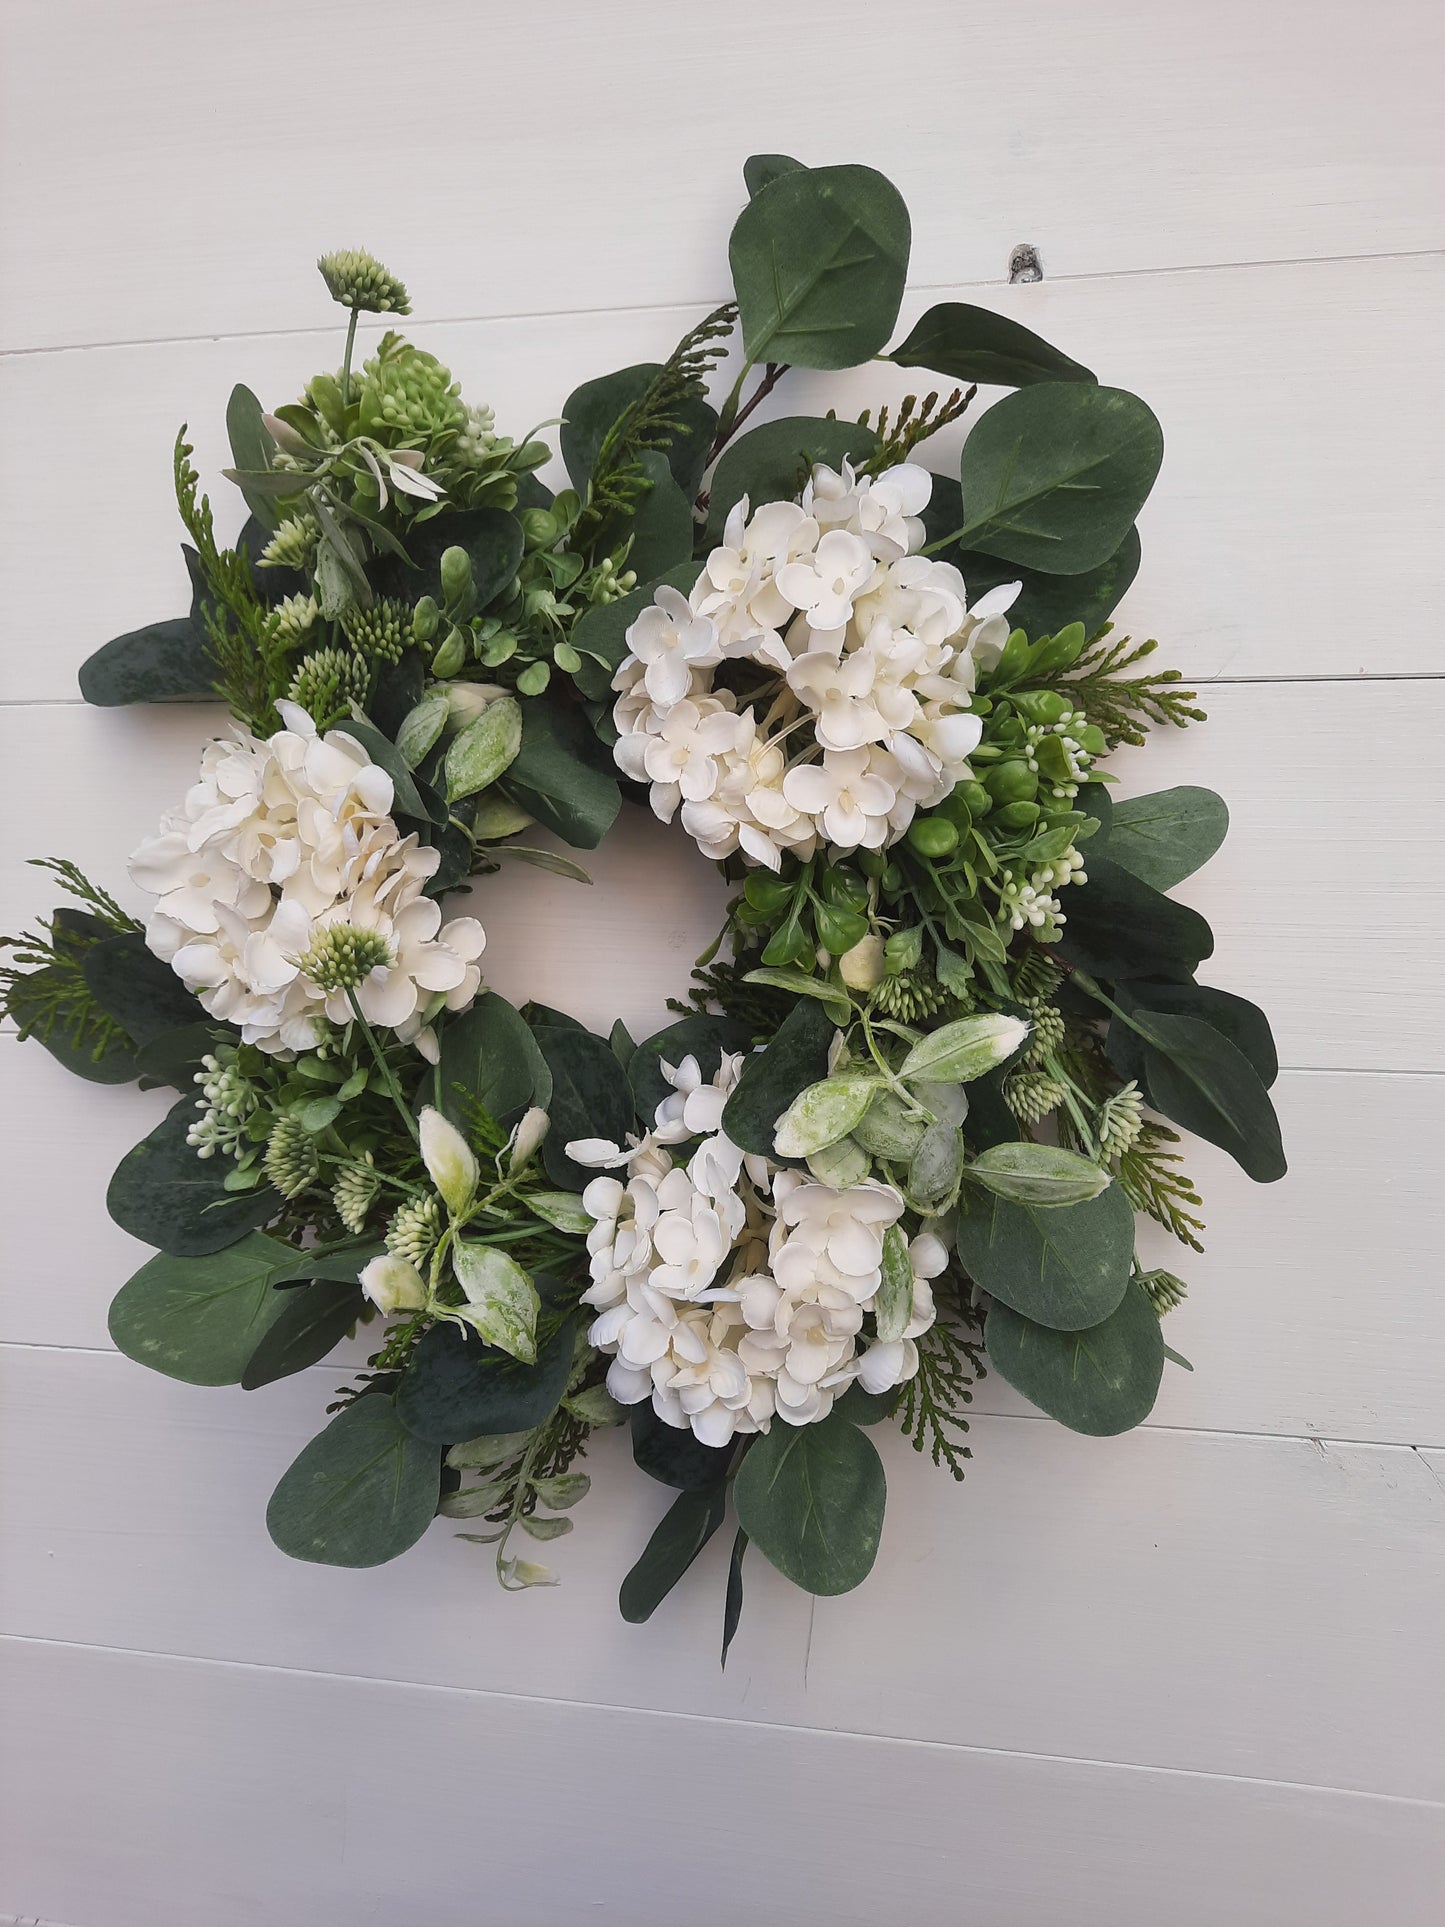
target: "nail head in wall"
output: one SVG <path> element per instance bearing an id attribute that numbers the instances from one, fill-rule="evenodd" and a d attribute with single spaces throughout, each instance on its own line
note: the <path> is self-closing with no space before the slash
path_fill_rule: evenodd
<path id="1" fill-rule="evenodd" d="M 1011 284 L 1039 282 L 1043 279 L 1043 271 L 1037 249 L 1030 244 L 1019 244 L 1010 253 L 1008 279 Z"/>

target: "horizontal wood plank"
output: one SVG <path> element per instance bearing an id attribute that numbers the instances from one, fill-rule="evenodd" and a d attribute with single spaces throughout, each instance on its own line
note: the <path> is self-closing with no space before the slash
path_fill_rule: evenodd
<path id="1" fill-rule="evenodd" d="M 10 1642 L 0 1647 L 0 1677 L 16 1743 L 0 1753 L 4 1903 L 27 1916 L 97 1927 L 195 1927 L 202 1922 L 305 1921 L 308 1927 L 386 1927 L 423 1918 L 430 1927 L 547 1927 L 574 1919 L 639 1927 L 733 1927 L 740 1880 L 769 1919 L 856 1924 L 888 1916 L 904 1900 L 911 1920 L 1030 1927 L 1064 1918 L 1080 1927 L 1155 1927 L 1164 1894 L 1172 1927 L 1356 1927 L 1365 1920 L 1429 1927 L 1445 1867 L 1440 1810 L 1413 1803 L 945 1747 L 900 1747 L 850 1736 L 568 1707 Z M 704 1836 L 708 1800 L 726 1802 L 725 1843 Z"/>
<path id="2" fill-rule="evenodd" d="M 951 290 L 1015 316 L 1153 405 L 1166 431 L 1166 466 L 1141 521 L 1144 567 L 1119 613 L 1120 627 L 1161 638 L 1161 657 L 1193 678 L 1413 674 L 1445 672 L 1445 650 L 1420 614 L 1445 600 L 1445 560 L 1435 534 L 1445 517 L 1445 460 L 1428 424 L 1445 414 L 1445 370 L 1433 351 L 1432 318 L 1445 304 L 1445 261 L 1435 257 Z M 0 602 L 12 641 L 0 677 L 0 696 L 22 701 L 74 699 L 78 665 L 109 636 L 185 611 L 189 597 L 171 488 L 171 443 L 185 420 L 226 533 L 240 526 L 235 493 L 223 480 L 225 398 L 238 380 L 276 406 L 341 353 L 333 336 L 284 335 L 0 359 L 0 404 L 9 428 L 0 452 Z M 574 384 L 612 368 L 665 355 L 698 311 L 671 310 L 439 325 L 417 331 L 462 379 L 465 394 L 494 404 L 503 428 L 518 435 L 559 415 Z M 942 383 L 924 373 L 873 366 L 839 376 L 791 375 L 770 399 L 771 412 L 857 412 Z M 962 426 L 943 434 L 924 451 L 934 469 L 955 474 Z M 1367 341 L 1371 379 L 1350 378 Z M 913 293 L 904 316 L 917 315 L 934 296 Z M 84 594 L 57 593 L 83 568 Z M 985 390 L 968 420 L 998 395 Z"/>
<path id="3" fill-rule="evenodd" d="M 313 1373 L 255 1394 L 180 1386 L 112 1355 L 0 1350 L 0 1505 L 8 1524 L 0 1632 L 517 1693 L 1345 1787 L 1411 1797 L 1445 1798 L 1440 1677 L 1427 1663 L 1445 1594 L 1445 1486 L 1411 1449 L 1154 1430 L 1090 1442 L 1034 1419 L 980 1418 L 973 1429 L 974 1463 L 961 1487 L 917 1458 L 896 1434 L 880 1435 L 891 1500 L 879 1566 L 860 1592 L 815 1605 L 751 1557 L 742 1630 L 726 1674 L 715 1671 L 728 1540 L 722 1534 L 645 1630 L 626 1626 L 616 1614 L 616 1587 L 667 1504 L 667 1494 L 632 1470 L 622 1435 L 603 1434 L 587 1457 L 595 1482 L 570 1537 L 545 1553 L 564 1578 L 558 1589 L 518 1599 L 495 1588 L 488 1550 L 463 1544 L 443 1522 L 400 1562 L 365 1573 L 288 1562 L 265 1537 L 264 1506 L 277 1477 L 322 1421 L 328 1381 Z"/>
<path id="4" fill-rule="evenodd" d="M 7 197 L 0 237 L 6 281 L 5 349 L 324 324 L 326 300 L 311 264 L 324 249 L 365 243 L 403 274 L 423 315 L 492 315 L 723 298 L 728 232 L 744 197 L 740 169 L 748 153 L 793 146 L 807 162 L 864 161 L 888 172 L 911 205 L 918 284 L 1004 278 L 1014 244 L 1033 243 L 1054 275 L 1421 249 L 1445 240 L 1434 86 L 1442 44 L 1438 15 L 1410 0 L 1313 8 L 1230 0 L 1185 32 L 1171 9 L 1049 0 L 1011 11 L 951 0 L 900 0 L 885 21 L 863 0 L 839 0 L 829 11 L 825 54 L 815 31 L 782 32 L 767 0 L 736 0 L 724 26 L 711 12 L 632 0 L 624 27 L 584 0 L 559 0 L 546 19 L 451 1 L 428 7 L 424 32 L 400 32 L 381 0 L 186 7 L 172 0 L 105 9 L 88 0 L 19 0 L 7 10 L 0 168 L 24 189 Z M 906 112 L 859 113 L 856 68 L 885 48 L 908 95 Z M 311 73 L 326 74 L 327 112 L 278 112 Z M 429 112 L 442 72 L 456 111 Z"/>

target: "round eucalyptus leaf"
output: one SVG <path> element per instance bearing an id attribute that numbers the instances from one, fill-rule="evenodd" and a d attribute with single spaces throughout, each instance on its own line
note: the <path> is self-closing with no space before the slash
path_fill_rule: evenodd
<path id="1" fill-rule="evenodd" d="M 1227 834 L 1229 815 L 1223 799 L 1207 788 L 1183 786 L 1165 791 L 1114 801 L 1108 854 L 1111 860 L 1156 889 L 1165 892 L 1195 872 L 1215 854 Z"/>
<path id="2" fill-rule="evenodd" d="M 1131 1011 L 1139 1008 L 1200 1019 L 1216 1029 L 1245 1056 L 1266 1088 L 1273 1086 L 1279 1071 L 1278 1056 L 1268 1018 L 1261 1008 L 1245 998 L 1212 986 L 1193 983 L 1158 983 L 1131 980 L 1124 998 Z M 1110 1027 L 1110 1036 L 1122 1028 L 1116 1018 Z M 144 1053 L 140 1063 L 145 1068 Z"/>
<path id="3" fill-rule="evenodd" d="M 689 1427 L 674 1427 L 662 1419 L 647 1400 L 630 1408 L 629 1422 L 633 1456 L 638 1467 L 654 1480 L 679 1490 L 701 1491 L 724 1482 L 732 1454 L 732 1446 L 712 1447 L 699 1440 Z"/>
<path id="4" fill-rule="evenodd" d="M 436 1512 L 440 1491 L 440 1455 L 436 1446 L 422 1442 L 402 1425 L 390 1396 L 374 1395 L 358 1397 L 306 1446 L 277 1485 L 267 1509 L 267 1526 L 274 1543 L 291 1558 L 352 1568 L 375 1566 L 399 1556 L 422 1537 Z"/>
<path id="5" fill-rule="evenodd" d="M 604 439 L 627 410 L 640 401 L 662 370 L 663 364 L 647 361 L 584 382 L 567 398 L 560 436 L 560 451 L 574 488 L 585 493 Z M 690 502 L 701 483 L 706 454 L 717 426 L 717 414 L 702 397 L 687 397 L 669 407 L 669 417 L 677 423 L 665 454 L 673 478 Z"/>
<path id="6" fill-rule="evenodd" d="M 1136 1007 L 1129 1010 L 1127 1021 L 1144 1043 L 1143 1073 L 1151 1104 L 1173 1122 L 1225 1150 L 1255 1182 L 1270 1183 L 1284 1176 L 1287 1168 L 1278 1121 L 1268 1092 L 1246 1056 L 1211 1024 L 1201 1018 Z"/>
<path id="7" fill-rule="evenodd" d="M 964 443 L 961 476 L 966 522 L 958 537 L 961 548 L 981 550 L 1050 574 L 1074 575 L 1103 565 L 1122 544 L 1153 484 L 1162 461 L 1163 440 L 1158 421 L 1144 402 L 1126 391 L 1084 383 L 1051 381 L 1024 388 L 987 410 Z"/>
<path id="8" fill-rule="evenodd" d="M 294 1290 L 274 1294 L 280 1301 L 280 1307 L 248 1360 L 239 1380 L 244 1390 L 253 1390 L 321 1362 L 356 1325 L 367 1305 L 359 1285 L 342 1280 L 318 1279 Z"/>
<path id="9" fill-rule="evenodd" d="M 729 1017 L 701 1013 L 684 1017 L 636 1045 L 627 1067 L 640 1119 L 650 1127 L 658 1105 L 674 1091 L 662 1073 L 661 1066 L 664 1061 L 675 1068 L 688 1056 L 696 1059 L 704 1082 L 716 1076 L 724 1053 L 748 1053 L 752 1041 L 749 1026 Z"/>
<path id="10" fill-rule="evenodd" d="M 533 1034 L 551 1072 L 550 1127 L 542 1148 L 543 1165 L 554 1184 L 581 1193 L 597 1172 L 574 1162 L 566 1153 L 566 1144 L 579 1139 L 600 1138 L 622 1145 L 637 1119 L 631 1084 L 607 1041 L 582 1029 L 538 1026 Z"/>
<path id="11" fill-rule="evenodd" d="M 1087 883 L 1074 886 L 1069 893 L 1067 927 L 1058 948 L 1067 961 L 1096 976 L 1125 981 L 1137 977 L 1187 978 L 1213 952 L 1213 935 L 1207 922 L 1198 912 L 1163 895 L 1106 856 L 1088 858 Z"/>
<path id="12" fill-rule="evenodd" d="M 432 1444 L 451 1445 L 489 1434 L 528 1431 L 551 1415 L 565 1392 L 572 1365 L 575 1319 L 567 1318 L 540 1350 L 535 1364 L 528 1367 L 449 1322 L 438 1323 L 424 1335 L 411 1354 L 396 1395 L 397 1414 L 410 1432 Z"/>
<path id="13" fill-rule="evenodd" d="M 950 550 L 946 555 L 963 573 L 971 601 L 1007 582 L 1019 580 L 1023 587 L 1008 613 L 1010 623 L 1032 638 L 1055 635 L 1074 621 L 1081 624 L 1087 637 L 1095 637 L 1112 615 L 1138 574 L 1141 557 L 1140 537 L 1132 527 L 1116 551 L 1097 567 L 1077 574 L 1048 574 L 975 551 Z M 958 529 L 962 520 L 960 504 L 957 511 L 938 531 Z"/>
<path id="14" fill-rule="evenodd" d="M 102 1009 L 126 1031 L 139 1050 L 168 1032 L 205 1022 L 204 1010 L 171 967 L 151 952 L 140 933 L 124 933 L 89 947 L 85 953 L 83 967 L 86 984 Z"/>
<path id="15" fill-rule="evenodd" d="M 863 1432 L 835 1411 L 819 1423 L 794 1427 L 778 1421 L 750 1447 L 734 1482 L 734 1501 L 740 1525 L 773 1565 L 805 1590 L 824 1597 L 844 1593 L 861 1584 L 873 1566 L 881 1534 L 887 1486 L 881 1459 Z"/>
<path id="16" fill-rule="evenodd" d="M 275 1285 L 305 1276 L 304 1255 L 257 1231 L 211 1255 L 181 1258 L 163 1254 L 152 1259 L 123 1286 L 112 1303 L 108 1320 L 111 1339 L 124 1355 L 166 1375 L 192 1384 L 213 1385 L 240 1383 L 255 1352 L 297 1294 L 278 1291 Z"/>
<path id="17" fill-rule="evenodd" d="M 200 1159 L 186 1137 L 197 1114 L 192 1097 L 183 1097 L 160 1124 L 118 1165 L 107 1192 L 107 1207 L 113 1220 L 132 1235 L 166 1253 L 187 1258 L 212 1253 L 233 1244 L 281 1210 L 280 1195 L 268 1184 L 248 1193 L 227 1193 L 223 1183 L 232 1166 L 227 1158 Z"/>
<path id="18" fill-rule="evenodd" d="M 1095 1198 L 1077 1204 L 1045 1207 L 1010 1202 L 997 1196 L 968 1197 L 968 1209 L 959 1215 L 956 1234 L 957 1254 L 968 1273 L 989 1295 L 1040 1323 L 1065 1332 L 1088 1328 L 1112 1313 L 1128 1286 L 1134 1250 L 1134 1213 L 1119 1185 L 1112 1184 Z"/>
<path id="19" fill-rule="evenodd" d="M 92 654 L 81 666 L 78 683 L 85 702 L 98 706 L 118 706 L 146 702 L 215 700 L 217 671 L 206 636 L 190 615 L 152 624 L 113 639 Z"/>
<path id="20" fill-rule="evenodd" d="M 1001 1303 L 994 1303 L 985 1322 L 985 1342 L 989 1358 L 999 1375 L 1047 1414 L 1077 1432 L 1095 1436 L 1115 1435 L 1141 1423 L 1153 1408 L 1162 1376 L 1165 1352 L 1159 1318 L 1145 1291 L 1133 1281 L 1111 1316 L 1088 1329 L 1062 1332 L 1034 1322 Z"/>
<path id="21" fill-rule="evenodd" d="M 751 156 L 745 161 L 743 170 L 745 183 L 750 197 L 756 195 L 773 180 L 782 174 L 800 169 L 803 164 L 788 156 L 779 154 L 761 154 Z"/>
<path id="22" fill-rule="evenodd" d="M 496 992 L 485 992 L 463 1013 L 446 1018 L 440 1037 L 440 1058 L 434 1083 L 440 1110 L 461 1129 L 466 1123 L 466 1099 L 478 1104 L 499 1124 L 506 1128 L 530 1106 L 548 1109 L 552 1093 L 551 1073 L 531 1031 L 519 1012 Z M 432 1091 L 424 1084 L 423 1097 L 432 1102 Z"/>

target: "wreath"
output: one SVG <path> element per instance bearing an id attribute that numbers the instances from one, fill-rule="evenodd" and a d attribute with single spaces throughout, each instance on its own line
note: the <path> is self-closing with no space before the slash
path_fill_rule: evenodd
<path id="1" fill-rule="evenodd" d="M 539 431 L 513 441 L 429 352 L 359 316 L 405 317 L 407 289 L 367 253 L 327 255 L 319 271 L 348 317 L 342 363 L 272 412 L 238 386 L 226 414 L 246 526 L 225 546 L 181 432 L 174 457 L 191 611 L 107 643 L 80 672 L 91 703 L 223 699 L 235 727 L 203 748 L 197 782 L 130 860 L 151 907 L 143 926 L 65 861 L 48 862 L 73 901 L 13 945 L 3 1004 L 19 1028 L 83 1078 L 175 1088 L 176 1105 L 114 1173 L 110 1214 L 157 1252 L 115 1297 L 109 1330 L 128 1357 L 185 1381 L 257 1388 L 317 1364 L 359 1328 L 370 1351 L 270 1500 L 270 1536 L 295 1558 L 364 1567 L 399 1556 L 441 1515 L 491 1547 L 506 1588 L 556 1583 L 521 1547 L 568 1533 L 592 1430 L 627 1423 L 636 1465 L 676 1497 L 620 1590 L 624 1617 L 645 1620 L 732 1513 L 723 1652 L 737 1624 L 748 1545 L 811 1593 L 843 1593 L 868 1575 L 881 1537 L 886 1478 L 868 1428 L 887 1422 L 961 1478 L 971 1386 L 986 1366 L 1077 1433 L 1115 1434 L 1147 1417 L 1169 1360 L 1161 1322 L 1186 1287 L 1135 1256 L 1137 1213 L 1199 1250 L 1198 1196 L 1181 1165 L 1177 1127 L 1223 1147 L 1259 1182 L 1283 1174 L 1269 1023 L 1254 1005 L 1195 979 L 1213 944 L 1205 919 L 1166 894 L 1218 848 L 1227 811 L 1198 787 L 1112 802 L 1109 752 L 1203 717 L 1177 676 L 1109 626 L 1140 561 L 1134 522 L 1162 462 L 1152 411 L 1006 317 L 955 301 L 933 306 L 891 350 L 910 249 L 906 206 L 879 173 L 755 156 L 729 249 L 736 299 L 705 317 L 668 357 L 585 382 L 559 417 L 569 486 L 552 495 L 536 476 L 553 452 Z M 641 1042 L 484 989 L 486 883 L 460 908 L 455 893 L 517 860 L 579 873 L 537 829 L 584 853 L 605 836 L 625 797 L 676 823 L 734 887 L 724 926 L 666 1027 Z M 860 417 L 750 416 L 793 369 L 834 370 L 877 359 L 941 376 L 940 390 Z M 1007 391 L 972 422 L 955 475 L 921 459 L 983 388 Z"/>

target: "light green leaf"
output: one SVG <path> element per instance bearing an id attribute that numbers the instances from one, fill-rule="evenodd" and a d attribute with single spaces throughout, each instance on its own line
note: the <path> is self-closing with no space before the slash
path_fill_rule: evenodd
<path id="1" fill-rule="evenodd" d="M 965 1175 L 1001 1198 L 1015 1203 L 1057 1207 L 1085 1202 L 1099 1195 L 1110 1183 L 1109 1173 L 1078 1153 L 1058 1147 L 1026 1140 L 986 1148 L 966 1170 Z"/>
<path id="2" fill-rule="evenodd" d="M 838 1025 L 846 1024 L 851 1014 L 851 1004 L 846 993 L 836 985 L 798 970 L 781 967 L 764 966 L 747 972 L 744 982 L 763 984 L 799 996 L 812 998 L 822 1004 Z"/>
<path id="3" fill-rule="evenodd" d="M 468 1302 L 460 1311 L 484 1340 L 529 1365 L 536 1362 L 536 1323 L 540 1305 L 537 1290 L 529 1274 L 501 1249 L 459 1240 L 452 1248 L 453 1269 Z"/>
<path id="4" fill-rule="evenodd" d="M 576 1195 L 565 1191 L 528 1192 L 525 1197 L 526 1205 L 538 1216 L 556 1228 L 577 1235 L 586 1235 L 595 1222 L 589 1213 L 585 1211 Z"/>
<path id="5" fill-rule="evenodd" d="M 408 766 L 415 771 L 441 736 L 448 717 L 448 702 L 445 693 L 437 688 L 428 691 L 406 716 L 397 732 L 397 747 Z"/>
<path id="6" fill-rule="evenodd" d="M 910 1049 L 897 1074 L 905 1082 L 921 1079 L 937 1082 L 962 1083 L 979 1079 L 1012 1057 L 1028 1038 L 1029 1026 L 1021 1020 L 1003 1013 L 985 1013 L 955 1020 L 928 1034 Z"/>
<path id="7" fill-rule="evenodd" d="M 907 1163 L 915 1154 L 928 1122 L 926 1118 L 912 1114 L 897 1093 L 885 1087 L 880 1091 L 855 1129 L 856 1142 L 869 1154 L 891 1161 Z M 919 1092 L 921 1101 L 927 1101 Z"/>
<path id="8" fill-rule="evenodd" d="M 955 1199 L 963 1168 L 962 1134 L 951 1122 L 940 1120 L 927 1126 L 920 1140 L 907 1174 L 907 1191 L 910 1202 L 920 1209 L 932 1214 L 948 1207 Z"/>
<path id="9" fill-rule="evenodd" d="M 902 1339 L 913 1314 L 914 1279 L 906 1235 L 899 1225 L 893 1223 L 884 1234 L 881 1283 L 875 1298 L 875 1321 L 877 1338 L 882 1342 L 893 1342 Z"/>
<path id="10" fill-rule="evenodd" d="M 501 697 L 490 703 L 480 716 L 456 737 L 447 750 L 445 767 L 448 801 L 453 803 L 490 785 L 507 770 L 516 759 L 522 741 L 523 719 L 521 705 L 513 697 Z"/>
<path id="11" fill-rule="evenodd" d="M 876 1076 L 845 1074 L 825 1079 L 802 1091 L 778 1121 L 774 1136 L 774 1150 L 780 1157 L 805 1158 L 847 1137 L 866 1112 L 881 1086 Z"/>
<path id="12" fill-rule="evenodd" d="M 871 1157 L 854 1138 L 849 1137 L 807 1155 L 806 1162 L 811 1175 L 820 1182 L 837 1189 L 846 1189 L 866 1180 L 872 1170 Z"/>

